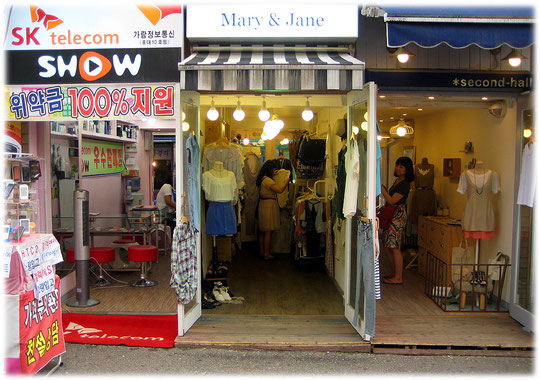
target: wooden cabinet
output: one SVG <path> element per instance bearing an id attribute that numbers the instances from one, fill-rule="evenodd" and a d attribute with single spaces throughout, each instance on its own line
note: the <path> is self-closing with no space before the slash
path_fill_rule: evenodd
<path id="1" fill-rule="evenodd" d="M 418 270 L 421 275 L 426 276 L 428 252 L 447 264 L 452 263 L 452 248 L 460 245 L 462 234 L 461 227 L 457 225 L 450 225 L 446 223 L 452 219 L 446 217 L 424 216 L 420 216 L 418 223 L 418 244 L 419 248 L 418 257 Z M 451 266 L 449 264 L 448 271 L 449 269 L 448 279 L 451 280 Z"/>

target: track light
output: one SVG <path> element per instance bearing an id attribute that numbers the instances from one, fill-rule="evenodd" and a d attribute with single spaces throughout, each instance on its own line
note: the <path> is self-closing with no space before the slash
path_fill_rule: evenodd
<path id="1" fill-rule="evenodd" d="M 241 121 L 245 118 L 245 114 L 244 109 L 243 111 L 240 104 L 240 100 L 238 100 L 236 109 L 233 113 L 233 118 L 237 121 Z"/>
<path id="2" fill-rule="evenodd" d="M 415 54 L 413 54 L 406 49 L 402 47 L 400 47 L 390 56 L 394 58 L 395 58 L 401 63 L 406 63 L 409 59 L 411 57 L 415 56 Z"/>
<path id="3" fill-rule="evenodd" d="M 259 119 L 264 122 L 268 120 L 270 117 L 271 116 L 270 113 L 266 107 L 266 102 L 264 96 L 263 98 L 262 107 L 258 114 Z"/>
<path id="4" fill-rule="evenodd" d="M 310 97 L 306 97 L 306 108 L 303 110 L 302 115 L 303 120 L 307 121 L 311 121 L 313 119 L 314 115 L 313 111 L 310 109 L 309 98 Z"/>
<path id="5" fill-rule="evenodd" d="M 513 67 L 517 67 L 521 65 L 523 59 L 527 59 L 518 50 L 514 49 L 512 49 L 512 51 L 502 60 L 507 60 L 509 64 Z"/>
<path id="6" fill-rule="evenodd" d="M 218 119 L 219 117 L 219 113 L 217 109 L 215 108 L 215 104 L 213 98 L 212 99 L 211 103 L 211 107 L 207 112 L 207 118 L 212 121 L 214 121 Z"/>

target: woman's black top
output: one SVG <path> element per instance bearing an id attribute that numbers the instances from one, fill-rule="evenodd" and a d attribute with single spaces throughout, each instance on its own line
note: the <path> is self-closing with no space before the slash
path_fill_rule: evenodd
<path id="1" fill-rule="evenodd" d="M 408 195 L 410 191 L 410 182 L 404 180 L 396 184 L 395 182 L 392 186 L 388 191 L 389 195 L 392 196 L 396 193 L 402 194 L 403 196 L 399 201 L 394 204 L 394 205 L 398 205 L 405 204 L 407 200 Z"/>

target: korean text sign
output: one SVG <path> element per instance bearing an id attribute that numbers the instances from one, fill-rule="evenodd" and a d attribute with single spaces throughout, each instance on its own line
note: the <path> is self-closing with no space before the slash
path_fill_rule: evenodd
<path id="1" fill-rule="evenodd" d="M 112 142 L 90 139 L 83 139 L 82 143 L 81 158 L 81 164 L 83 167 L 83 176 L 89 176 L 109 174 L 117 174 L 125 170 L 123 145 L 122 143 Z"/>

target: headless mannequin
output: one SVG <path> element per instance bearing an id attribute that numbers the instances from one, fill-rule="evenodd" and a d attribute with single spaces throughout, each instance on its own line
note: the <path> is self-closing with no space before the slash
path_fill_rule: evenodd
<path id="1" fill-rule="evenodd" d="M 429 164 L 428 159 L 425 157 L 424 157 L 419 165 L 416 165 L 420 168 L 424 170 L 425 170 L 429 169 L 430 165 L 429 167 L 430 163 Z"/>
<path id="2" fill-rule="evenodd" d="M 219 161 L 215 161 L 214 165 L 210 171 L 213 176 L 221 178 L 225 177 L 227 173 L 228 172 L 224 169 L 223 162 Z"/>

